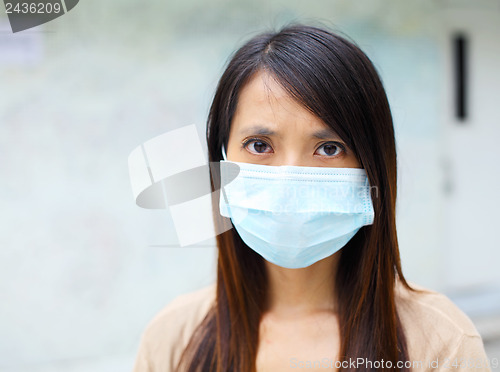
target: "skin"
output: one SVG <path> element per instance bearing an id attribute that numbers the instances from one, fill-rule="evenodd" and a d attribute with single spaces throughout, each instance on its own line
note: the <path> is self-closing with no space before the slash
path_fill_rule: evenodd
<path id="1" fill-rule="evenodd" d="M 336 134 L 320 119 L 290 97 L 273 78 L 264 72 L 257 72 L 240 92 L 238 103 L 231 127 L 227 151 L 227 160 L 268 165 L 289 165 L 300 166 L 361 168 L 354 154 Z M 299 361 L 323 361 L 325 357 L 331 362 L 336 361 L 339 348 L 339 335 L 334 292 L 334 281 L 339 254 L 338 252 L 306 268 L 296 269 L 283 268 L 266 261 L 266 269 L 269 277 L 268 306 L 261 319 L 259 330 L 259 339 L 257 359 L 257 368 L 258 372 L 271 371 L 276 372 L 294 370 L 299 367 Z M 293 368 L 293 357 L 298 365 Z M 324 366 L 316 370 L 325 370 Z"/>

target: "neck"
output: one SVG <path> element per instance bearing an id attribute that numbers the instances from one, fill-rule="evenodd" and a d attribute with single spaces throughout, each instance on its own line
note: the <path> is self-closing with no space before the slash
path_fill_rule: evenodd
<path id="1" fill-rule="evenodd" d="M 278 266 L 266 261 L 266 266 L 268 281 L 267 311 L 273 313 L 286 316 L 309 315 L 325 311 L 335 311 L 336 307 L 335 292 L 335 276 L 340 252 L 335 254 L 317 262 L 309 267 L 298 269 L 289 269 Z"/>

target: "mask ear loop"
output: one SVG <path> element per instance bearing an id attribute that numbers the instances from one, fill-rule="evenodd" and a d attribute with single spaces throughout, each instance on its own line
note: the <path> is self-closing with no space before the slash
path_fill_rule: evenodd
<path id="1" fill-rule="evenodd" d="M 222 155 L 224 160 L 227 161 L 226 153 L 225 150 L 224 143 L 222 146 Z"/>

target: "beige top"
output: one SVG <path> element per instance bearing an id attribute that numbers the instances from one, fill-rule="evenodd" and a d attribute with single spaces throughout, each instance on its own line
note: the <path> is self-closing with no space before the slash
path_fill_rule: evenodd
<path id="1" fill-rule="evenodd" d="M 445 296 L 436 292 L 427 290 L 423 293 L 410 292 L 401 286 L 396 290 L 396 302 L 407 340 L 412 371 L 491 371 L 481 338 L 471 320 Z M 170 303 L 153 318 L 143 332 L 133 372 L 173 372 L 176 365 L 195 328 L 203 319 L 215 298 L 215 284 L 198 291 L 180 296 Z M 413 288 L 422 289 L 422 288 L 412 284 Z"/>

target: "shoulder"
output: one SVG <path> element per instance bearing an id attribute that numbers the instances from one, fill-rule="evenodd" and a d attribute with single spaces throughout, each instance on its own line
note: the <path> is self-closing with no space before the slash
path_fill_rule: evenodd
<path id="1" fill-rule="evenodd" d="M 183 323 L 180 321 L 188 322 L 193 320 L 199 316 L 205 315 L 215 298 L 215 284 L 214 284 L 198 290 L 178 296 L 155 315 L 148 325 L 145 331 L 155 331 L 160 327 L 171 324 L 174 316 L 175 318 L 175 323 L 178 324 Z"/>
<path id="2" fill-rule="evenodd" d="M 450 333 L 464 334 L 475 337 L 479 335 L 474 325 L 467 315 L 456 306 L 447 296 L 432 290 L 410 283 L 410 286 L 417 291 L 409 290 L 401 285 L 398 285 L 396 289 L 396 302 L 401 318 L 406 318 L 406 322 L 424 322 L 419 325 L 436 325 L 441 332 L 446 331 Z"/>
<path id="3" fill-rule="evenodd" d="M 486 358 L 482 340 L 476 328 L 468 316 L 462 311 L 445 295 L 410 283 L 410 285 L 415 291 L 409 290 L 401 284 L 397 284 L 395 295 L 397 310 L 405 333 L 410 356 L 412 360 L 428 363 L 439 359 L 441 365 L 446 360 L 459 359 Z"/>
<path id="4" fill-rule="evenodd" d="M 173 370 L 197 326 L 199 325 L 215 302 L 216 286 L 214 284 L 193 292 L 179 296 L 157 313 L 148 324 L 142 334 L 141 340 L 133 372 L 153 372 L 158 371 Z"/>

